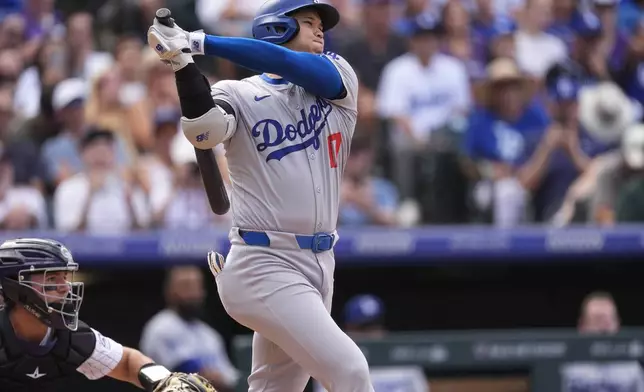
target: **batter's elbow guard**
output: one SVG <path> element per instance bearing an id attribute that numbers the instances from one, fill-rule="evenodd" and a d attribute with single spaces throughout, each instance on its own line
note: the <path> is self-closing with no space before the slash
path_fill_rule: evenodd
<path id="1" fill-rule="evenodd" d="M 201 116 L 193 119 L 181 117 L 181 126 L 185 137 L 195 148 L 203 150 L 209 150 L 226 140 L 232 135 L 236 127 L 236 120 L 234 115 L 228 113 L 223 109 L 217 105 Z"/>

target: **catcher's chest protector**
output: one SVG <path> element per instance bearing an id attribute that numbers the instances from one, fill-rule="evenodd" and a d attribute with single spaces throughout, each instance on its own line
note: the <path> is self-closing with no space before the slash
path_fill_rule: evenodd
<path id="1" fill-rule="evenodd" d="M 17 339 L 5 309 L 0 311 L 0 391 L 5 392 L 45 392 L 68 391 L 70 378 L 83 377 L 76 369 L 91 355 L 95 345 L 95 336 L 86 324 L 80 323 L 77 331 L 57 331 L 53 342 L 45 346 L 40 346 L 22 341 Z"/>

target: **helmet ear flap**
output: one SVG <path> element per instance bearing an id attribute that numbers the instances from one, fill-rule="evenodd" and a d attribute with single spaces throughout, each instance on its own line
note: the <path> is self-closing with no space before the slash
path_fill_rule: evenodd
<path id="1" fill-rule="evenodd" d="M 299 31 L 299 25 L 296 19 L 288 16 L 267 15 L 256 18 L 253 23 L 253 37 L 257 39 L 277 44 L 282 44 L 286 43 L 295 37 Z"/>

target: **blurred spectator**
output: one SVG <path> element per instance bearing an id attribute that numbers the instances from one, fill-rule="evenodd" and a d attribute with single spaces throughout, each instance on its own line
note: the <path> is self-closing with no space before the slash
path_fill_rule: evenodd
<path id="1" fill-rule="evenodd" d="M 574 34 L 572 28 L 573 19 L 577 13 L 577 4 L 580 0 L 559 0 L 553 1 L 552 8 L 552 20 L 546 31 L 562 40 L 566 45 L 569 51 L 574 38 Z"/>
<path id="2" fill-rule="evenodd" d="M 83 171 L 64 180 L 58 186 L 54 195 L 54 220 L 56 229 L 65 232 L 86 231 L 90 233 L 109 233 L 120 234 L 146 227 L 151 219 L 146 197 L 142 191 L 137 178 L 125 178 L 117 168 L 115 160 L 116 146 L 114 135 L 111 131 L 96 129 L 85 134 L 79 142 L 79 146 L 84 166 Z"/>
<path id="3" fill-rule="evenodd" d="M 381 299 L 371 294 L 363 294 L 352 297 L 344 306 L 344 314 L 345 332 L 351 337 L 358 340 L 382 339 L 386 336 L 387 331 L 384 325 L 385 308 Z M 422 367 L 412 366 L 393 366 L 389 367 L 370 367 L 370 373 L 371 379 L 375 392 L 392 392 L 396 391 L 417 392 L 429 392 L 430 389 Z M 326 391 L 319 383 L 315 382 L 314 392 Z"/>
<path id="4" fill-rule="evenodd" d="M 33 117 L 40 114 L 42 97 L 48 90 L 53 89 L 55 85 L 66 78 L 69 72 L 67 68 L 67 59 L 66 46 L 62 40 L 51 38 L 43 42 L 35 56 L 34 63 L 30 66 L 23 70 L 17 82 L 16 90 L 15 105 L 17 112 L 26 117 Z"/>
<path id="5" fill-rule="evenodd" d="M 114 61 L 110 53 L 95 50 L 93 31 L 93 17 L 90 13 L 84 12 L 78 12 L 69 16 L 66 22 L 66 40 L 68 51 L 68 56 L 70 76 L 84 79 L 91 82 L 95 77 L 112 66 Z"/>
<path id="6" fill-rule="evenodd" d="M 641 21 L 644 14 L 644 0 L 630 0 L 628 1 L 621 1 L 621 2 L 618 8 L 618 19 L 617 24 L 619 28 L 623 31 L 629 32 L 634 30 Z"/>
<path id="7" fill-rule="evenodd" d="M 374 339 L 386 337 L 386 328 L 384 324 L 385 318 L 385 308 L 381 299 L 373 295 L 366 294 L 353 297 L 345 304 L 343 311 L 344 328 L 346 333 L 353 338 L 370 338 Z"/>
<path id="8" fill-rule="evenodd" d="M 603 292 L 592 292 L 586 296 L 582 302 L 578 326 L 579 332 L 585 334 L 614 334 L 619 332 L 620 326 L 620 319 L 614 299 L 609 293 Z"/>
<path id="9" fill-rule="evenodd" d="M 626 98 L 614 85 L 608 91 L 603 88 L 586 88 L 581 95 L 581 102 L 577 102 L 581 83 L 581 73 L 575 68 L 570 68 L 567 63 L 550 68 L 546 79 L 546 83 L 551 114 L 554 120 L 563 130 L 564 139 L 562 146 L 554 151 L 542 180 L 534 192 L 532 202 L 536 222 L 550 221 L 561 207 L 569 188 L 577 178 L 589 168 L 591 160 L 596 156 L 617 148 L 624 128 L 629 122 L 629 113 L 626 109 L 630 104 Z"/>
<path id="10" fill-rule="evenodd" d="M 125 106 L 129 106 L 138 102 L 144 98 L 146 94 L 146 86 L 142 66 L 143 52 L 144 46 L 142 40 L 136 36 L 132 35 L 126 35 L 119 37 L 114 50 L 114 55 L 119 72 L 122 80 L 121 88 L 119 94 L 120 100 Z"/>
<path id="11" fill-rule="evenodd" d="M 207 196 L 204 191 L 200 172 L 193 147 L 181 135 L 172 139 L 170 149 L 171 158 L 174 165 L 174 171 L 170 191 L 166 198 L 157 201 L 155 212 L 155 220 L 156 224 L 165 228 L 176 229 L 188 229 L 197 230 L 220 224 L 228 226 L 231 224 L 231 212 L 221 216 L 212 213 Z"/>
<path id="12" fill-rule="evenodd" d="M 120 68 L 112 68 L 96 78 L 92 84 L 89 98 L 86 105 L 85 120 L 89 125 L 111 130 L 115 133 L 120 142 L 126 146 L 127 162 L 134 162 L 139 152 L 148 148 L 151 144 L 151 136 L 148 121 L 147 114 L 134 104 L 129 104 L 123 98 L 122 81 Z"/>
<path id="13" fill-rule="evenodd" d="M 486 31 L 489 31 L 492 27 L 497 17 L 494 8 L 493 4 L 493 0 L 475 0 L 476 7 L 474 12 L 472 13 L 471 26 L 472 30 L 479 33 L 484 36 L 487 36 Z"/>
<path id="14" fill-rule="evenodd" d="M 552 22 L 552 8 L 553 0 L 527 0 L 521 14 L 519 29 L 516 34 L 516 59 L 522 71 L 537 79 L 542 79 L 549 68 L 556 63 L 564 60 L 568 55 L 565 43 L 560 39 L 553 35 L 545 32 Z"/>
<path id="15" fill-rule="evenodd" d="M 505 227 L 517 225 L 526 219 L 528 193 L 539 185 L 553 151 L 563 145 L 563 130 L 558 124 L 552 125 L 544 108 L 533 100 L 531 90 L 527 80 L 512 60 L 503 58 L 493 61 L 488 68 L 488 77 L 484 92 L 484 105 L 474 110 L 469 120 L 468 129 L 465 136 L 465 151 L 472 160 L 479 163 L 483 179 L 477 186 L 475 196 L 478 206 L 484 210 L 492 208 L 493 222 L 497 225 Z"/>
<path id="16" fill-rule="evenodd" d="M 604 80 L 610 80 L 610 72 L 606 56 L 601 49 L 603 30 L 600 19 L 593 13 L 587 11 L 583 11 L 576 14 L 573 18 L 572 25 L 572 29 L 574 33 L 574 38 L 571 45 L 570 55 L 570 59 L 585 72 L 584 78 L 585 84 L 593 83 Z"/>
<path id="17" fill-rule="evenodd" d="M 465 66 L 455 58 L 438 52 L 442 28 L 433 17 L 421 17 L 413 22 L 412 32 L 409 38 L 410 51 L 390 62 L 383 71 L 377 97 L 378 111 L 382 117 L 390 120 L 392 124 L 389 144 L 396 156 L 394 175 L 403 198 L 414 197 L 415 163 L 418 156 L 428 144 L 433 131 L 451 126 L 460 118 L 465 115 L 471 104 L 470 87 Z"/>
<path id="18" fill-rule="evenodd" d="M 174 175 L 175 173 L 172 148 L 176 141 L 177 136 L 181 137 L 178 133 L 178 126 L 181 114 L 176 110 L 160 108 L 156 111 L 154 120 L 155 124 L 155 130 L 153 136 L 154 144 L 154 148 L 142 155 L 138 161 L 138 163 L 148 179 L 150 186 L 149 198 L 151 211 L 153 215 L 153 223 L 157 226 L 162 225 L 165 217 L 165 207 L 169 202 L 173 191 L 175 179 Z"/>
<path id="19" fill-rule="evenodd" d="M 173 267 L 167 273 L 164 288 L 166 307 L 149 320 L 144 327 L 141 338 L 140 347 L 142 351 L 157 363 L 176 372 L 198 373 L 211 381 L 218 391 L 233 391 L 240 374 L 232 365 L 227 355 L 224 341 L 217 331 L 201 320 L 206 295 L 203 283 L 203 273 L 195 266 Z"/>
<path id="20" fill-rule="evenodd" d="M 488 40 L 487 41 L 485 56 L 486 61 L 490 62 L 498 58 L 508 58 L 516 60 L 517 59 L 516 36 L 517 27 L 515 22 L 511 19 L 504 17 L 498 17 L 490 29 L 486 32 Z"/>
<path id="21" fill-rule="evenodd" d="M 141 40 L 145 40 L 148 28 L 154 19 L 156 10 L 165 6 L 166 0 L 139 0 L 135 1 L 125 0 L 106 0 L 98 10 L 97 27 L 101 27 L 101 32 L 99 40 L 103 46 L 112 47 L 116 44 L 119 36 L 126 34 L 131 34 L 140 37 Z M 182 27 L 188 28 L 187 25 L 181 24 Z"/>
<path id="22" fill-rule="evenodd" d="M 23 61 L 19 51 L 14 49 L 5 49 L 0 52 L 0 86 L 6 86 L 15 89 L 21 72 L 24 67 Z"/>
<path id="23" fill-rule="evenodd" d="M 373 176 L 373 165 L 374 153 L 371 140 L 364 138 L 353 139 L 351 150 L 345 169 L 341 192 L 341 202 L 339 216 L 340 225 L 378 225 L 391 226 L 396 224 L 396 213 L 399 205 L 398 192 L 394 185 L 385 179 Z"/>
<path id="24" fill-rule="evenodd" d="M 591 0 L 591 11 L 597 15 L 601 23 L 603 31 L 600 46 L 601 53 L 607 58 L 611 69 L 621 67 L 624 59 L 625 52 L 628 46 L 628 36 L 617 27 L 617 10 L 620 0 Z"/>
<path id="25" fill-rule="evenodd" d="M 615 71 L 613 76 L 615 81 L 628 96 L 634 99 L 642 105 L 644 105 L 644 24 L 640 23 L 635 26 L 633 33 L 630 37 L 628 42 L 628 46 L 625 52 L 622 66 Z"/>
<path id="26" fill-rule="evenodd" d="M 13 167 L 13 177 L 15 184 L 33 186 L 42 190 L 44 183 L 44 168 L 40 159 L 39 151 L 36 145 L 28 139 L 20 137 L 18 133 L 22 126 L 24 120 L 15 114 L 12 101 L 12 90 L 8 87 L 0 87 L 0 154 L 4 154 Z"/>
<path id="27" fill-rule="evenodd" d="M 458 1 L 448 1 L 443 8 L 441 19 L 444 27 L 443 52 L 460 60 L 465 66 L 470 76 L 474 78 L 480 78 L 484 72 L 484 57 L 480 51 L 477 53 L 474 43 L 474 34 L 471 30 L 471 24 L 470 15 L 464 5 Z"/>
<path id="28" fill-rule="evenodd" d="M 3 155 L 0 159 L 0 229 L 5 230 L 19 230 L 42 229 L 47 227 L 47 216 L 44 198 L 38 189 L 32 186 L 15 184 L 14 175 L 15 169 L 10 159 L 7 155 Z"/>
<path id="29" fill-rule="evenodd" d="M 616 220 L 615 213 L 616 209 L 622 209 L 621 215 L 627 215 L 627 206 L 621 207 L 617 205 L 620 193 L 625 189 L 630 181 L 642 177 L 644 173 L 644 159 L 641 151 L 644 128 L 640 123 L 625 129 L 621 150 L 609 153 L 601 162 L 601 166 L 597 169 L 595 190 L 590 197 L 590 220 L 603 225 L 613 225 Z"/>
<path id="30" fill-rule="evenodd" d="M 147 150 L 153 147 L 154 118 L 157 108 L 163 108 L 180 112 L 180 108 L 174 75 L 171 67 L 161 62 L 152 49 L 145 47 L 142 57 L 142 78 L 145 84 L 145 96 L 130 106 L 133 115 L 142 123 L 136 125 L 137 140 L 141 149 Z"/>
<path id="31" fill-rule="evenodd" d="M 18 13 L 12 13 L 2 17 L 0 24 L 0 50 L 9 49 L 21 50 L 24 44 L 26 33 L 25 35 L 26 23 L 23 17 Z"/>
<path id="32" fill-rule="evenodd" d="M 642 203 L 644 195 L 644 172 L 641 172 L 625 182 L 622 187 L 618 188 L 615 203 L 615 221 L 620 222 L 644 223 L 644 203 Z M 635 168 L 644 166 L 644 125 L 638 124 L 626 132 L 624 140 L 624 157 L 631 167 Z"/>
<path id="33" fill-rule="evenodd" d="M 35 56 L 42 42 L 45 41 L 47 36 L 51 34 L 61 34 L 64 29 L 60 15 L 54 8 L 55 0 L 23 0 L 23 6 L 22 10 L 26 25 L 26 37 L 28 41 L 25 45 L 23 50 L 23 54 L 26 61 L 31 61 Z"/>
<path id="34" fill-rule="evenodd" d="M 562 383 L 564 392 L 585 390 L 599 390 L 644 392 L 644 374 L 638 361 L 605 361 L 601 362 L 571 363 L 562 366 Z M 578 326 L 578 333 L 588 335 L 612 335 L 618 333 L 620 329 L 620 320 L 616 304 L 611 294 L 606 292 L 592 292 L 585 297 L 582 303 Z"/>
<path id="35" fill-rule="evenodd" d="M 266 0 L 222 0 L 218 1 L 202 0 L 196 0 L 195 7 L 195 11 L 202 26 L 209 32 L 221 35 L 236 36 L 249 36 L 251 29 L 251 23 L 256 11 Z"/>
<path id="36" fill-rule="evenodd" d="M 48 171 L 47 180 L 52 184 L 56 185 L 82 170 L 83 164 L 78 146 L 88 127 L 85 117 L 85 104 L 88 94 L 87 84 L 82 79 L 67 79 L 56 86 L 52 99 L 52 104 L 57 120 L 61 122 L 62 128 L 60 134 L 47 140 L 42 147 L 42 157 Z M 125 162 L 127 157 L 124 145 L 119 141 L 117 145 L 117 161 L 120 165 Z"/>
<path id="37" fill-rule="evenodd" d="M 352 37 L 347 37 L 338 49 L 338 53 L 344 57 L 352 65 L 358 76 L 361 84 L 360 95 L 374 95 L 378 87 L 381 74 L 386 64 L 406 51 L 406 46 L 403 38 L 394 33 L 391 24 L 394 14 L 395 0 L 360 0 L 362 8 L 362 31 Z"/>

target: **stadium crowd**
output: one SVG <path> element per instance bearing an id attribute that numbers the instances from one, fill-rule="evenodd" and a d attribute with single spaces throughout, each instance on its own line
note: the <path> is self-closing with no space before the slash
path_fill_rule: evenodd
<path id="1" fill-rule="evenodd" d="M 359 119 L 342 193 L 341 225 L 392 225 L 489 223 L 505 227 L 535 222 L 562 226 L 576 222 L 612 223 L 644 220 L 644 126 L 640 125 L 644 93 L 644 0 L 330 0 L 342 13 L 341 25 L 326 36 L 327 49 L 343 56 L 355 67 L 360 80 Z M 9 0 L 0 2 L 0 226 L 5 230 L 53 228 L 60 231 L 122 232 L 153 228 L 199 228 L 228 224 L 230 217 L 210 214 L 193 153 L 178 128 L 180 111 L 173 74 L 146 45 L 144 36 L 157 8 L 168 6 L 181 27 L 215 34 L 249 36 L 252 13 L 264 0 L 92 0 Z M 201 57 L 196 60 L 213 84 L 220 79 L 239 79 L 252 74 L 223 60 Z M 217 150 L 219 164 L 226 173 L 225 151 Z"/>

